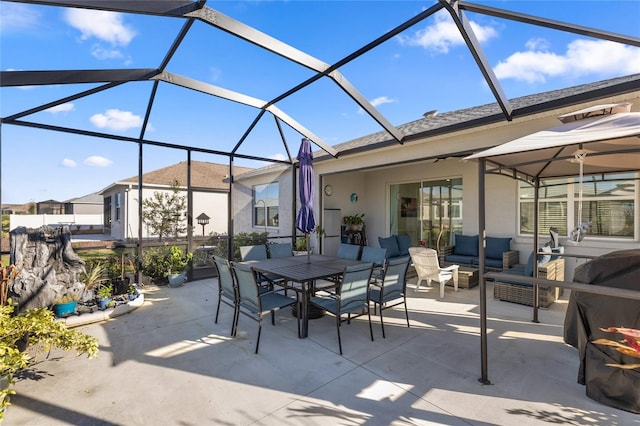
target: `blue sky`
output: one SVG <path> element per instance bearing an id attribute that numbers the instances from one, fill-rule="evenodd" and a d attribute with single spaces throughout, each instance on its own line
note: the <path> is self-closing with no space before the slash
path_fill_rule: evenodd
<path id="1" fill-rule="evenodd" d="M 0 5 L 0 65 L 2 70 L 157 68 L 183 24 L 183 20 L 128 14 L 89 11 L 2 1 Z M 339 72 L 395 126 L 415 120 L 428 110 L 448 111 L 496 102 L 446 11 L 441 11 L 341 68 Z M 640 72 L 640 49 L 477 14 L 466 13 L 507 97 L 511 98 Z M 99 191 L 114 182 L 138 174 L 137 144 L 3 125 L 2 130 L 2 204 L 54 199 L 61 201 Z M 210 1 L 207 6 L 255 28 L 330 65 L 434 4 L 421 1 L 291 1 Z M 196 22 L 168 66 L 167 71 L 264 100 L 271 100 L 314 74 L 309 70 L 205 24 Z M 145 139 L 230 151 L 257 115 L 257 110 L 163 83 L 159 88 Z M 24 120 L 138 138 L 152 83 L 130 83 L 29 116 Z M 383 130 L 334 83 L 324 78 L 276 105 L 281 110 L 331 145 Z M 477 1 L 481 4 L 640 38 L 640 1 Z M 98 86 L 94 85 L 59 85 L 0 89 L 0 113 L 3 117 Z M 273 118 L 265 114 L 242 146 L 240 153 L 282 159 L 286 154 Z M 144 147 L 144 172 L 186 160 L 186 152 L 164 148 Z M 301 135 L 284 125 L 284 132 L 292 155 L 296 155 Z M 192 160 L 227 163 L 226 157 L 193 153 Z M 239 160 L 234 164 L 252 166 L 257 164 Z"/>

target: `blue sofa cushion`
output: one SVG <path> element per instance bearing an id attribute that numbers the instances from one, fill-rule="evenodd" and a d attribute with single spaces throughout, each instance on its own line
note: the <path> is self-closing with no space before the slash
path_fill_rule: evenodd
<path id="1" fill-rule="evenodd" d="M 485 257 L 492 259 L 502 259 L 503 253 L 510 250 L 511 237 L 487 237 L 486 242 Z"/>
<path id="2" fill-rule="evenodd" d="M 468 236 L 460 234 L 455 234 L 455 240 L 454 255 L 458 255 L 478 257 L 478 235 L 472 236 Z"/>
<path id="3" fill-rule="evenodd" d="M 398 247 L 400 252 L 400 256 L 405 256 L 409 255 L 409 247 L 411 247 L 411 240 L 409 236 L 407 235 L 396 235 Z"/>
<path id="4" fill-rule="evenodd" d="M 457 255 L 453 254 L 452 255 L 448 255 L 445 257 L 445 261 L 450 263 L 459 264 L 465 264 L 469 265 L 473 264 L 474 260 L 475 260 L 477 265 L 477 258 L 472 256 Z"/>
<path id="5" fill-rule="evenodd" d="M 401 256 L 400 248 L 399 248 L 397 239 L 395 235 L 386 238 L 378 237 L 379 245 L 387 250 L 386 254 L 387 258 L 392 258 Z"/>
<path id="6" fill-rule="evenodd" d="M 535 254 L 534 252 L 531 252 L 524 271 L 524 276 L 533 276 L 533 273 Z"/>
<path id="7" fill-rule="evenodd" d="M 485 266 L 487 267 L 496 268 L 500 268 L 500 270 L 503 266 L 503 263 L 502 258 L 498 259 L 493 259 L 486 257 L 485 258 Z M 479 258 L 475 257 L 473 258 L 472 259 L 472 264 L 475 265 L 479 265 Z"/>

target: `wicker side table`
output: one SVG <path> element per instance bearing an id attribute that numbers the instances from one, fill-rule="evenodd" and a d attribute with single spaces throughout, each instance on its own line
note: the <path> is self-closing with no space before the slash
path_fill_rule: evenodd
<path id="1" fill-rule="evenodd" d="M 474 287 L 478 285 L 479 281 L 479 276 L 478 269 L 464 266 L 460 266 L 458 273 L 458 288 L 462 288 L 469 289 Z M 448 286 L 454 287 L 452 278 L 445 284 Z"/>

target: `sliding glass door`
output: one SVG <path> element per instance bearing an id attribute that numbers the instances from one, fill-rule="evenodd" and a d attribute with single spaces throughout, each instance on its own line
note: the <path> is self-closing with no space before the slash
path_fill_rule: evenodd
<path id="1" fill-rule="evenodd" d="M 453 234 L 462 232 L 462 178 L 455 178 L 402 184 L 395 184 L 390 186 L 390 226 L 391 234 L 406 234 L 410 236 L 413 245 L 417 245 L 419 241 L 424 241 L 426 246 L 436 249 L 452 243 Z"/>

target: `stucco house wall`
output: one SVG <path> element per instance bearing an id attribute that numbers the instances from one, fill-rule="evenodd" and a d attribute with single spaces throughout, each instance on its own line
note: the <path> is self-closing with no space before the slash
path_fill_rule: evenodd
<path id="1" fill-rule="evenodd" d="M 557 116 L 589 106 L 606 103 L 632 102 L 634 111 L 640 110 L 640 91 L 607 97 L 587 103 L 562 107 L 508 121 L 504 121 L 446 134 L 378 148 L 374 146 L 359 148 L 333 159 L 321 151 L 314 152 L 315 189 L 314 207 L 321 226 L 323 209 L 340 209 L 342 216 L 365 212 L 368 245 L 378 246 L 377 237 L 389 235 L 389 186 L 393 184 L 456 177 L 463 178 L 463 233 L 475 235 L 478 231 L 478 163 L 461 160 L 468 154 L 489 148 L 558 124 Z M 512 236 L 512 248 L 520 251 L 521 262 L 525 263 L 532 246 L 533 238 L 529 235 L 519 235 L 518 181 L 503 176 L 487 175 L 485 184 L 486 192 L 486 218 L 487 236 Z M 251 203 L 251 185 L 264 184 L 276 179 L 280 181 L 280 207 L 283 212 L 292 202 L 293 195 L 287 182 L 291 182 L 291 167 L 269 166 L 237 177 L 233 191 L 238 200 L 234 205 L 236 219 L 235 232 L 251 231 L 251 215 L 242 220 L 237 219 Z M 636 215 L 636 238 L 631 241 L 599 239 L 582 243 L 571 250 L 577 254 L 599 255 L 615 249 L 637 248 L 640 223 Z M 281 220 L 278 229 L 269 229 L 271 235 L 291 235 L 291 221 Z M 582 261 L 569 260 L 571 269 L 566 275 L 571 279 L 573 268 Z M 333 186 L 333 194 L 327 197 L 323 192 L 324 185 Z M 350 151 L 350 142 L 335 146 L 340 151 Z M 636 206 L 640 205 L 640 191 L 636 185 Z M 549 238 L 542 230 L 541 242 Z M 353 203 L 350 196 L 355 193 L 358 201 Z"/>

